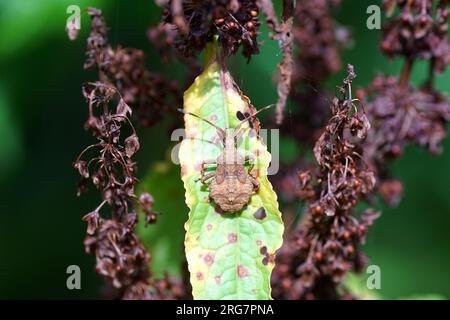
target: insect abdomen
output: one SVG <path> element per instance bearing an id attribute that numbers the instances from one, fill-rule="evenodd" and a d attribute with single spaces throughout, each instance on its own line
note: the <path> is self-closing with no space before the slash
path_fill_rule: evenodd
<path id="1" fill-rule="evenodd" d="M 247 179 L 243 182 L 239 181 L 235 175 L 231 177 L 225 177 L 222 183 L 218 183 L 214 178 L 209 187 L 210 191 L 210 197 L 214 202 L 217 205 L 225 212 L 235 212 L 240 210 L 249 202 L 250 198 L 253 193 L 253 186 L 251 182 Z"/>

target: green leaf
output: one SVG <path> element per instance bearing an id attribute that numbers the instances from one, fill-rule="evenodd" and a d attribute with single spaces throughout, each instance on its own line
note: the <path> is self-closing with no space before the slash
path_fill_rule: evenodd
<path id="1" fill-rule="evenodd" d="M 361 300 L 381 300 L 386 298 L 382 297 L 378 290 L 372 290 L 368 289 L 367 284 L 367 274 L 357 274 L 353 272 L 348 273 L 339 289 L 341 292 L 341 294 L 348 292 L 352 294 L 356 299 Z M 446 300 L 445 296 L 438 294 L 413 294 L 413 295 L 396 298 L 396 299 L 401 300 Z"/>
<path id="2" fill-rule="evenodd" d="M 281 246 L 284 227 L 278 207 L 277 197 L 267 177 L 267 169 L 272 157 L 266 147 L 257 137 L 245 134 L 238 148 L 242 156 L 252 154 L 256 158 L 255 167 L 259 172 L 260 189 L 251 198 L 247 206 L 241 212 L 220 214 L 215 211 L 214 203 L 209 201 L 209 192 L 206 186 L 197 180 L 201 175 L 200 169 L 203 161 L 217 158 L 223 148 L 210 142 L 217 141 L 216 129 L 208 124 L 190 115 L 185 115 L 186 138 L 182 141 L 179 154 L 182 178 L 186 192 L 186 203 L 190 209 L 189 218 L 185 225 L 186 232 L 185 247 L 194 299 L 271 299 L 270 277 L 274 264 L 275 251 Z M 236 115 L 238 111 L 249 112 L 249 100 L 240 93 L 229 72 L 222 68 L 213 55 L 208 66 L 184 94 L 184 109 L 211 121 L 222 128 L 234 128 L 239 121 Z M 248 122 L 243 127 L 248 128 Z"/>
<path id="3" fill-rule="evenodd" d="M 167 161 L 166 162 L 158 162 L 150 167 L 148 173 L 142 180 L 139 185 L 139 190 L 138 194 L 143 191 L 149 192 L 153 197 L 155 201 L 153 209 L 157 212 L 161 212 L 157 219 L 156 225 L 151 225 L 145 226 L 144 218 L 141 214 L 137 228 L 137 232 L 142 240 L 144 244 L 151 254 L 151 260 L 150 265 L 152 273 L 156 278 L 161 278 L 167 272 L 173 275 L 181 275 L 181 267 L 184 262 L 183 239 L 184 235 L 181 231 L 185 220 L 185 205 L 183 202 L 183 187 L 179 180 L 179 167 Z"/>
<path id="4" fill-rule="evenodd" d="M 440 294 L 415 294 L 405 297 L 400 297 L 399 300 L 446 300 L 448 299 L 444 296 Z"/>
<path id="5" fill-rule="evenodd" d="M 372 290 L 368 289 L 366 282 L 367 282 L 367 274 L 357 274 L 353 272 L 349 272 L 344 279 L 342 286 L 338 288 L 343 291 L 342 294 L 343 294 L 347 291 L 351 293 L 356 299 L 361 300 L 379 300 L 383 298 L 380 295 L 377 290 Z"/>

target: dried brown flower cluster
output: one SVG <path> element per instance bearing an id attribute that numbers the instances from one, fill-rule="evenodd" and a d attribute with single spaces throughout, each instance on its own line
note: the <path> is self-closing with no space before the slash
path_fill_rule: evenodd
<path id="1" fill-rule="evenodd" d="M 153 280 L 150 284 L 149 290 L 151 299 L 154 300 L 177 300 L 181 299 L 183 300 L 192 299 L 191 290 L 190 284 L 183 281 L 176 277 L 166 274 L 163 279 Z M 188 275 L 183 278 L 188 282 Z"/>
<path id="2" fill-rule="evenodd" d="M 450 43 L 448 35 L 448 21 L 449 15 L 448 0 L 384 0 L 385 8 L 389 17 L 393 13 L 396 7 L 400 9 L 400 14 L 386 23 L 383 29 L 383 40 L 381 44 L 382 49 L 388 56 L 401 55 L 408 59 L 426 59 L 432 61 L 434 71 L 442 72 L 450 60 Z"/>
<path id="3" fill-rule="evenodd" d="M 291 77 L 293 70 L 292 46 L 293 42 L 293 17 L 296 3 L 292 0 L 284 0 L 281 23 L 279 22 L 271 0 L 210 0 L 206 1 L 186 0 L 172 0 L 157 3 L 164 6 L 163 22 L 149 29 L 148 37 L 153 46 L 159 51 L 165 62 L 169 61 L 174 57 L 188 65 L 194 74 L 198 67 L 193 58 L 204 49 L 207 43 L 213 41 L 216 35 L 226 56 L 236 53 L 241 46 L 243 55 L 249 59 L 254 54 L 259 53 L 257 37 L 259 31 L 260 23 L 258 15 L 260 11 L 264 14 L 268 27 L 274 31 L 272 38 L 279 41 L 280 48 L 284 57 L 277 67 L 279 72 L 277 85 L 278 99 L 276 108 L 277 112 L 277 123 L 281 125 L 283 118 L 283 113 L 291 88 Z M 173 47 L 177 49 L 175 53 Z"/>
<path id="4" fill-rule="evenodd" d="M 284 121 L 281 127 L 283 133 L 296 139 L 298 145 L 309 147 L 317 140 L 325 123 L 329 117 L 329 105 L 330 95 L 323 85 L 327 78 L 341 70 L 341 52 L 343 48 L 351 43 L 350 34 L 347 28 L 338 25 L 332 14 L 332 10 L 340 4 L 341 0 L 305 0 L 296 2 L 292 34 L 296 54 L 293 61 L 294 65 L 292 72 L 290 95 L 295 105 L 288 121 Z M 296 175 L 298 171 L 306 168 L 310 165 L 304 159 L 299 159 L 296 164 L 285 165 L 273 180 L 275 187 L 287 201 L 292 201 L 296 196 L 294 190 L 299 187 Z"/>
<path id="5" fill-rule="evenodd" d="M 397 79 L 394 77 L 380 77 L 374 79 L 371 85 L 364 92 L 372 97 L 371 102 L 368 106 L 367 109 L 373 119 L 375 130 L 378 136 L 371 139 L 377 148 L 377 153 L 373 156 L 379 159 L 388 156 L 394 158 L 400 155 L 404 145 L 408 142 L 413 142 L 418 145 L 426 147 L 432 154 L 438 154 L 441 150 L 440 144 L 446 133 L 446 122 L 450 120 L 450 103 L 437 91 L 425 89 L 414 89 L 410 87 L 403 89 L 399 88 Z"/>
<path id="6" fill-rule="evenodd" d="M 148 285 L 142 282 L 137 285 L 131 286 L 126 290 L 121 292 L 116 290 L 111 284 L 107 283 L 102 287 L 100 298 L 104 300 L 114 300 L 118 299 L 127 300 L 165 300 L 192 299 L 190 285 L 189 286 L 177 277 L 166 275 L 161 279 L 150 279 Z"/>
<path id="7" fill-rule="evenodd" d="M 389 170 L 390 161 L 401 156 L 405 145 L 412 144 L 425 147 L 433 154 L 438 154 L 441 150 L 441 142 L 446 135 L 447 124 L 450 120 L 450 102 L 448 98 L 433 88 L 433 81 L 435 73 L 443 71 L 450 61 L 450 44 L 448 34 L 448 29 L 449 1 L 416 0 L 406 1 L 401 0 L 395 1 L 384 1 L 389 15 L 398 7 L 399 13 L 386 22 L 383 33 L 382 49 L 389 56 L 396 55 L 404 57 L 404 66 L 400 78 L 377 76 L 367 88 L 358 92 L 358 97 L 365 102 L 366 110 L 373 127 L 364 145 L 365 153 L 365 158 L 377 175 L 379 183 L 378 190 L 385 201 L 391 205 L 395 205 L 400 201 L 403 190 L 401 182 L 391 177 Z M 416 59 L 424 59 L 429 60 L 429 75 L 422 87 L 416 89 L 409 83 L 410 77 Z"/>
<path id="8" fill-rule="evenodd" d="M 82 177 L 78 187 L 78 194 L 87 191 L 89 181 L 101 192 L 103 201 L 96 209 L 82 218 L 88 223 L 85 245 L 86 252 L 96 256 L 96 270 L 105 280 L 104 297 L 110 299 L 170 299 L 189 298 L 188 287 L 178 279 L 167 275 L 162 279 L 153 279 L 149 270 L 150 255 L 139 238 L 134 232 L 137 221 L 137 216 L 134 207 L 138 205 L 145 214 L 146 223 L 155 223 L 159 213 L 153 211 L 153 196 L 144 192 L 138 198 L 134 190 L 138 181 L 135 176 L 136 164 L 131 158 L 140 148 L 139 140 L 130 118 L 135 110 L 142 125 L 149 125 L 157 121 L 169 107 L 168 101 L 169 93 L 177 96 L 179 92 L 174 83 L 170 83 L 163 78 L 146 70 L 144 66 L 144 57 L 141 51 L 134 49 L 112 49 L 107 42 L 107 27 L 99 10 L 91 8 L 87 11 L 92 18 L 92 29 L 88 39 L 85 68 L 98 67 L 100 81 L 83 85 L 83 93 L 89 105 L 89 116 L 85 126 L 98 141 L 87 148 L 80 154 L 74 165 Z M 129 137 L 123 138 L 126 133 Z"/>
<path id="9" fill-rule="evenodd" d="M 307 212 L 298 226 L 292 239 L 288 239 L 286 244 L 278 253 L 278 262 L 272 282 L 274 297 L 282 299 L 330 299 L 338 298 L 337 287 L 346 273 L 351 270 L 360 271 L 366 258 L 358 250 L 358 246 L 363 243 L 368 229 L 379 214 L 370 208 L 357 217 L 354 209 L 359 202 L 367 197 L 375 186 L 375 176 L 363 161 L 361 143 L 367 135 L 370 125 L 364 113 L 358 109 L 351 97 L 351 82 L 357 76 L 349 64 L 347 77 L 344 81 L 344 85 L 340 90 L 341 98 L 334 98 L 331 104 L 331 117 L 322 134 L 315 144 L 314 153 L 318 165 L 310 170 L 299 173 L 300 186 L 299 195 L 307 204 Z"/>
<path id="10" fill-rule="evenodd" d="M 372 194 L 378 192 L 388 204 L 395 205 L 400 201 L 403 190 L 402 182 L 392 177 L 389 171 L 390 160 L 401 157 L 405 145 L 414 144 L 425 147 L 433 154 L 441 152 L 441 141 L 445 137 L 447 124 L 450 119 L 450 103 L 448 98 L 433 88 L 433 75 L 444 70 L 449 61 L 448 28 L 448 1 L 414 1 L 385 1 L 388 10 L 398 6 L 400 15 L 388 21 L 384 29 L 382 48 L 387 55 L 401 55 L 406 59 L 400 78 L 377 76 L 366 89 L 358 90 L 357 97 L 363 101 L 365 113 L 356 110 L 351 114 L 345 112 L 351 103 L 350 99 L 333 100 L 331 111 L 332 117 L 313 149 L 319 168 L 299 173 L 299 198 L 306 200 L 307 212 L 294 232 L 294 236 L 288 237 L 278 255 L 278 261 L 273 280 L 274 296 L 283 299 L 326 299 L 353 298 L 349 295 L 337 290 L 337 284 L 348 270 L 360 271 L 366 259 L 356 248 L 363 242 L 368 228 L 380 214 L 369 208 L 358 217 L 354 217 L 355 205 L 362 200 L 370 200 Z M 303 57 L 307 63 L 299 64 L 311 68 L 309 72 L 302 72 L 307 76 L 314 74 L 311 83 L 318 83 L 333 72 L 335 50 L 331 50 L 329 58 L 315 67 L 313 54 Z M 422 87 L 416 89 L 408 83 L 416 59 L 430 59 L 429 77 Z M 309 28 L 311 36 L 306 31 L 299 45 L 306 43 L 307 53 L 310 48 L 319 48 L 315 52 L 325 58 L 326 48 L 313 31 L 317 24 Z M 310 8 L 303 13 L 314 16 L 314 10 L 327 1 L 304 1 L 298 8 Z M 282 190 L 294 188 L 295 182 L 292 175 L 286 175 L 282 181 Z M 301 126 L 296 125 L 295 136 L 310 141 Z M 308 90 L 296 91 L 300 101 L 308 101 Z M 317 103 L 308 103 L 319 116 L 325 114 Z M 298 76 L 301 72 L 296 72 L 294 79 L 309 80 Z M 353 141 L 352 134 L 364 139 Z M 325 39 L 331 39 L 329 32 L 325 32 Z M 303 20 L 307 26 L 309 20 L 304 16 Z M 331 23 L 323 19 L 325 27 Z M 311 96 L 319 96 L 320 90 Z M 342 115 L 335 110 L 344 110 Z M 296 166 L 305 167 L 304 162 Z M 373 126 L 369 131 L 368 122 Z"/>
<path id="11" fill-rule="evenodd" d="M 293 49 L 293 27 L 295 7 L 295 1 L 291 0 L 283 0 L 283 6 L 282 21 L 277 34 L 277 38 L 280 44 L 280 48 L 283 54 L 283 59 L 278 65 L 279 74 L 278 77 L 278 83 L 277 87 L 278 99 L 276 106 L 276 122 L 279 126 L 283 121 L 284 115 L 284 111 L 291 89 L 292 74 L 294 70 Z"/>
<path id="12" fill-rule="evenodd" d="M 150 257 L 139 238 L 134 234 L 134 229 L 137 222 L 137 215 L 133 208 L 133 203 L 137 201 L 134 191 L 137 180 L 134 175 L 137 166 L 131 157 L 140 149 L 139 140 L 129 118 L 131 114 L 131 109 L 120 95 L 117 89 L 101 82 L 87 83 L 83 88 L 83 93 L 89 105 L 89 117 L 85 124 L 85 128 L 91 131 L 93 136 L 97 139 L 97 143 L 86 148 L 79 156 L 74 165 L 82 177 L 79 184 L 79 194 L 87 190 L 89 180 L 101 192 L 103 201 L 96 209 L 82 218 L 88 223 L 85 244 L 86 252 L 96 254 L 96 270 L 115 289 L 119 297 L 132 296 L 136 298 L 146 298 L 148 282 L 149 274 L 148 265 Z M 152 222 L 157 214 L 152 211 L 152 204 L 148 200 L 143 207 Z M 106 219 L 99 213 L 106 206 L 110 209 Z M 122 137 L 127 126 L 131 132 L 127 138 Z M 115 100 L 117 104 L 114 108 L 109 107 Z M 140 199 L 152 197 L 144 194 Z"/>
<path id="13" fill-rule="evenodd" d="M 259 10 L 255 0 L 209 0 L 205 1 L 195 0 L 171 0 L 166 8 L 163 21 L 169 24 L 166 34 L 169 35 L 176 27 L 177 35 L 172 38 L 177 49 L 185 56 L 192 56 L 197 54 L 205 47 L 207 43 L 213 40 L 214 35 L 218 35 L 219 40 L 226 54 L 234 54 L 242 45 L 244 57 L 250 58 L 250 56 L 259 52 L 257 37 L 258 30 L 260 23 L 258 18 Z"/>
<path id="14" fill-rule="evenodd" d="M 294 63 L 291 95 L 295 103 L 299 106 L 292 116 L 296 126 L 285 123 L 283 130 L 291 134 L 301 143 L 312 144 L 317 138 L 317 133 L 324 124 L 328 118 L 329 112 L 328 104 L 329 94 L 323 90 L 323 82 L 330 76 L 341 70 L 342 64 L 340 55 L 343 48 L 351 42 L 348 29 L 337 25 L 331 10 L 340 4 L 341 0 L 306 0 L 298 2 L 295 10 L 293 34 L 295 46 L 298 48 Z"/>
<path id="15" fill-rule="evenodd" d="M 293 78 L 293 82 L 310 82 L 314 84 L 318 84 L 333 74 L 341 70 L 342 66 L 340 55 L 341 48 L 349 41 L 349 31 L 345 28 L 337 25 L 331 11 L 332 9 L 340 4 L 341 0 L 307 0 L 297 2 L 295 17 L 294 40 L 299 48 Z"/>
<path id="16" fill-rule="evenodd" d="M 379 190 L 385 201 L 391 205 L 397 204 L 401 197 L 402 189 L 400 182 L 392 179 L 389 174 L 388 165 L 390 161 L 401 156 L 405 145 L 414 144 L 425 147 L 433 154 L 441 153 L 441 142 L 446 135 L 447 124 L 450 120 L 450 100 L 428 86 L 417 90 L 410 86 L 401 89 L 397 77 L 389 77 L 377 76 L 369 87 L 358 92 L 358 97 L 366 102 L 366 110 L 374 127 L 364 145 L 366 160 L 377 173 L 380 181 Z"/>
<path id="17" fill-rule="evenodd" d="M 100 275 L 116 289 L 117 297 L 132 299 L 144 299 L 148 297 L 147 289 L 149 273 L 148 269 L 149 255 L 140 241 L 134 233 L 134 226 L 137 220 L 133 217 L 126 224 L 113 219 L 106 219 L 100 218 L 98 212 L 84 217 L 88 224 L 93 224 L 93 219 L 99 225 L 98 229 L 91 230 L 92 234 L 89 235 L 84 242 L 87 254 L 95 254 L 96 258 L 96 271 Z"/>
<path id="18" fill-rule="evenodd" d="M 84 66 L 86 69 L 96 67 L 99 71 L 101 81 L 110 84 L 118 89 L 124 100 L 134 111 L 141 124 L 145 126 L 149 126 L 159 121 L 167 112 L 175 112 L 174 104 L 176 106 L 181 105 L 181 92 L 176 81 L 171 81 L 167 79 L 162 75 L 151 72 L 146 69 L 144 61 L 145 57 L 143 51 L 131 48 L 113 48 L 108 44 L 107 35 L 108 29 L 100 10 L 93 8 L 89 8 L 88 13 L 91 17 L 91 32 L 88 38 L 87 43 L 86 61 Z"/>

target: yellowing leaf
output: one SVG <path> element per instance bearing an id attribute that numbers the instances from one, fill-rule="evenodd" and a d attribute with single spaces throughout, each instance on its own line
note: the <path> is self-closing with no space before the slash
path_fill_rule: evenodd
<path id="1" fill-rule="evenodd" d="M 203 161 L 217 158 L 223 149 L 217 145 L 218 140 L 215 128 L 195 117 L 185 115 L 186 138 L 182 142 L 179 154 L 182 178 L 186 192 L 186 203 L 190 209 L 189 218 L 185 225 L 186 232 L 185 247 L 194 299 L 271 299 L 270 277 L 274 264 L 275 251 L 282 245 L 283 224 L 277 201 L 277 197 L 267 177 L 267 169 L 271 160 L 271 156 L 266 147 L 256 136 L 247 134 L 238 149 L 242 156 L 251 154 L 256 158 L 255 165 L 259 173 L 260 188 L 251 198 L 247 206 L 241 212 L 220 214 L 216 212 L 214 203 L 210 201 L 208 188 L 197 180 L 201 175 L 201 165 Z M 228 71 L 224 70 L 213 55 L 208 66 L 185 93 L 184 100 L 184 109 L 209 120 L 221 128 L 234 128 L 239 121 L 237 112 L 250 112 L 248 99 L 241 94 Z M 248 128 L 248 122 L 242 126 Z"/>

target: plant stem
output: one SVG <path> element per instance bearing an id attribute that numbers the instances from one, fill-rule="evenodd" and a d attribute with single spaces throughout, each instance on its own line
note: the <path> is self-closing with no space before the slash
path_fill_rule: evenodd
<path id="1" fill-rule="evenodd" d="M 414 60 L 415 59 L 409 58 L 407 58 L 404 63 L 400 79 L 399 84 L 400 89 L 405 89 L 409 83 L 411 72 Z"/>
<path id="2" fill-rule="evenodd" d="M 205 50 L 204 53 L 204 65 L 205 67 L 210 63 L 216 59 L 218 58 L 219 52 L 219 48 L 218 37 L 216 36 L 214 36 L 213 41 L 206 44 Z"/>
<path id="3" fill-rule="evenodd" d="M 434 71 L 436 60 L 433 56 L 429 62 L 428 78 L 425 83 L 424 86 L 426 88 L 430 89 L 433 87 L 434 81 Z"/>

